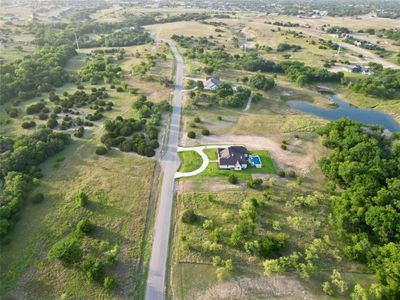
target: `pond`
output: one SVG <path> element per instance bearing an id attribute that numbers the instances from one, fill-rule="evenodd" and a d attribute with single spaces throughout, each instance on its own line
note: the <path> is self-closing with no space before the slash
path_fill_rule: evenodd
<path id="1" fill-rule="evenodd" d="M 287 103 L 291 108 L 307 113 L 312 114 L 325 119 L 332 121 L 345 117 L 370 125 L 382 125 L 391 132 L 400 131 L 400 124 L 395 121 L 391 116 L 378 110 L 372 109 L 366 109 L 358 108 L 340 99 L 339 97 L 333 95 L 328 97 L 339 106 L 333 109 L 329 109 L 321 108 L 310 103 L 305 101 L 288 101 Z"/>

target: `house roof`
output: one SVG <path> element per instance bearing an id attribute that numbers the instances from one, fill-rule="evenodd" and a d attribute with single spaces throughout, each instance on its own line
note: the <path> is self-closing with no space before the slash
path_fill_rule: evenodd
<path id="1" fill-rule="evenodd" d="M 248 152 L 246 148 L 242 146 L 230 146 L 232 147 L 222 148 L 218 148 L 218 157 L 220 165 L 226 165 L 247 164 Z"/>
<path id="2" fill-rule="evenodd" d="M 206 85 L 211 85 L 218 86 L 220 83 L 220 77 L 218 76 L 215 76 L 211 77 L 206 77 Z"/>

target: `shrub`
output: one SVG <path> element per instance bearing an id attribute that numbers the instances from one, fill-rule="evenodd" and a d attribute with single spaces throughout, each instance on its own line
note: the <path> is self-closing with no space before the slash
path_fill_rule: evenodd
<path id="1" fill-rule="evenodd" d="M 11 109 L 7 109 L 7 114 L 12 118 L 16 118 L 18 115 L 18 110 L 15 108 L 9 108 Z"/>
<path id="2" fill-rule="evenodd" d="M 255 189 L 257 189 L 261 188 L 263 182 L 262 179 L 258 178 L 256 179 L 252 179 L 247 183 L 248 187 Z"/>
<path id="3" fill-rule="evenodd" d="M 218 116 L 217 119 L 218 120 L 222 120 L 222 116 Z"/>
<path id="4" fill-rule="evenodd" d="M 26 113 L 29 114 L 33 114 L 40 113 L 45 106 L 45 104 L 41 102 L 40 102 L 29 105 L 26 109 Z"/>
<path id="5" fill-rule="evenodd" d="M 53 260 L 57 259 L 65 266 L 69 266 L 80 261 L 83 254 L 79 242 L 75 239 L 70 239 L 64 240 L 58 242 L 51 247 L 48 253 L 49 260 Z"/>
<path id="6" fill-rule="evenodd" d="M 281 170 L 280 170 L 277 172 L 278 176 L 283 177 L 287 176 L 286 175 L 285 171 Z"/>
<path id="7" fill-rule="evenodd" d="M 54 127 L 58 126 L 58 121 L 55 119 L 52 118 L 48 120 L 46 124 L 47 127 L 51 129 L 56 128 Z"/>
<path id="8" fill-rule="evenodd" d="M 89 256 L 89 257 L 85 258 L 80 265 L 81 269 L 89 279 L 99 282 L 103 281 L 105 265 L 100 260 Z"/>
<path id="9" fill-rule="evenodd" d="M 98 146 L 96 149 L 96 152 L 94 152 L 98 155 L 105 155 L 108 151 L 106 147 L 102 146 Z"/>
<path id="10" fill-rule="evenodd" d="M 116 91 L 119 92 L 123 92 L 124 91 L 122 87 L 121 88 L 120 86 L 116 88 Z"/>
<path id="11" fill-rule="evenodd" d="M 202 135 L 206 136 L 210 135 L 210 131 L 207 129 L 203 129 L 201 133 L 202 133 Z"/>
<path id="12" fill-rule="evenodd" d="M 44 199 L 44 195 L 41 193 L 35 193 L 31 198 L 31 200 L 33 204 L 37 204 L 41 203 Z"/>
<path id="13" fill-rule="evenodd" d="M 84 128 L 85 127 L 81 126 L 77 128 L 74 134 L 75 137 L 82 138 L 84 134 Z"/>
<path id="14" fill-rule="evenodd" d="M 228 182 L 232 184 L 236 184 L 238 183 L 238 179 L 236 175 L 232 174 L 231 173 L 228 177 Z"/>
<path id="15" fill-rule="evenodd" d="M 194 122 L 199 123 L 201 123 L 201 119 L 199 117 L 195 117 L 194 120 Z"/>
<path id="16" fill-rule="evenodd" d="M 111 276 L 106 276 L 104 279 L 104 284 L 103 282 L 104 287 L 106 290 L 110 290 L 114 288 L 116 284 L 115 278 Z"/>
<path id="17" fill-rule="evenodd" d="M 87 219 L 83 219 L 79 221 L 76 226 L 76 230 L 81 233 L 89 234 L 89 233 L 93 232 L 94 229 L 94 225 Z"/>
<path id="18" fill-rule="evenodd" d="M 281 144 L 280 147 L 281 149 L 286 150 L 287 150 L 287 146 L 285 144 Z"/>
<path id="19" fill-rule="evenodd" d="M 205 220 L 202 226 L 203 226 L 204 229 L 210 230 L 214 228 L 214 224 L 213 220 L 209 219 L 207 220 Z"/>
<path id="20" fill-rule="evenodd" d="M 197 218 L 196 214 L 195 214 L 193 209 L 185 209 L 187 210 L 183 211 L 182 216 L 181 218 L 182 222 L 190 224 L 195 222 L 197 219 Z"/>
<path id="21" fill-rule="evenodd" d="M 21 126 L 23 127 L 21 128 L 28 129 L 29 129 L 36 126 L 36 123 L 33 121 L 27 121 L 23 122 Z"/>
<path id="22" fill-rule="evenodd" d="M 81 193 L 80 191 L 76 197 L 76 203 L 77 203 L 79 207 L 85 207 L 87 204 L 89 199 L 88 198 L 87 194 L 85 192 L 81 191 Z"/>
<path id="23" fill-rule="evenodd" d="M 187 135 L 189 138 L 194 139 L 196 138 L 196 133 L 192 131 L 189 131 Z"/>
<path id="24" fill-rule="evenodd" d="M 289 177 L 294 178 L 296 177 L 296 174 L 294 170 L 290 170 L 288 173 L 288 175 Z"/>

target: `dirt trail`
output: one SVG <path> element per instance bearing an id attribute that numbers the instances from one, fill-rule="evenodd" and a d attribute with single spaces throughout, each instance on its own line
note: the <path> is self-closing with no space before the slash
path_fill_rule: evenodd
<path id="1" fill-rule="evenodd" d="M 306 154 L 290 152 L 290 145 L 288 150 L 282 150 L 279 143 L 269 138 L 254 136 L 221 135 L 213 135 L 211 136 L 202 136 L 195 140 L 183 139 L 184 146 L 191 146 L 195 143 L 203 145 L 208 144 L 242 144 L 251 149 L 260 150 L 268 150 L 275 163 L 281 168 L 285 168 L 289 167 L 299 171 L 303 174 L 307 174 L 317 159 L 311 150 Z M 297 147 L 303 141 L 297 141 L 295 146 Z"/>

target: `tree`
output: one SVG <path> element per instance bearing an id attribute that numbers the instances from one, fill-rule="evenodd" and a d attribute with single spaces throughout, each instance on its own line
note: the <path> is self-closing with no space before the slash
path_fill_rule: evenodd
<path id="1" fill-rule="evenodd" d="M 66 240 L 62 240 L 58 242 L 52 246 L 48 253 L 48 257 L 51 261 L 56 259 L 59 260 L 65 266 L 69 266 L 80 261 L 83 254 L 79 242 L 75 239 L 70 239 Z"/>
<path id="2" fill-rule="evenodd" d="M 251 76 L 249 81 L 251 86 L 254 88 L 266 91 L 273 88 L 276 85 L 274 80 L 273 78 L 269 78 L 259 73 L 255 74 L 257 75 Z"/>
<path id="3" fill-rule="evenodd" d="M 341 275 L 340 272 L 335 269 L 333 269 L 331 276 L 331 281 L 334 286 L 336 286 L 336 287 L 340 293 L 344 293 L 348 288 L 346 282 L 343 280 Z"/>
<path id="4" fill-rule="evenodd" d="M 228 177 L 228 182 L 232 184 L 236 184 L 238 183 L 238 179 L 236 175 L 232 174 L 231 173 Z"/>
<path id="5" fill-rule="evenodd" d="M 187 135 L 189 138 L 194 139 L 196 138 L 196 133 L 193 131 L 189 131 Z"/>
<path id="6" fill-rule="evenodd" d="M 368 300 L 368 295 L 366 291 L 360 284 L 356 284 L 354 287 L 354 289 L 350 296 L 352 300 Z"/>
<path id="7" fill-rule="evenodd" d="M 325 294 L 329 295 L 333 295 L 334 293 L 334 291 L 330 282 L 326 281 L 322 284 L 322 289 Z"/>
<path id="8" fill-rule="evenodd" d="M 196 222 L 197 218 L 196 214 L 195 214 L 193 209 L 187 209 L 183 211 L 181 219 L 183 223 L 191 224 L 195 222 Z"/>

